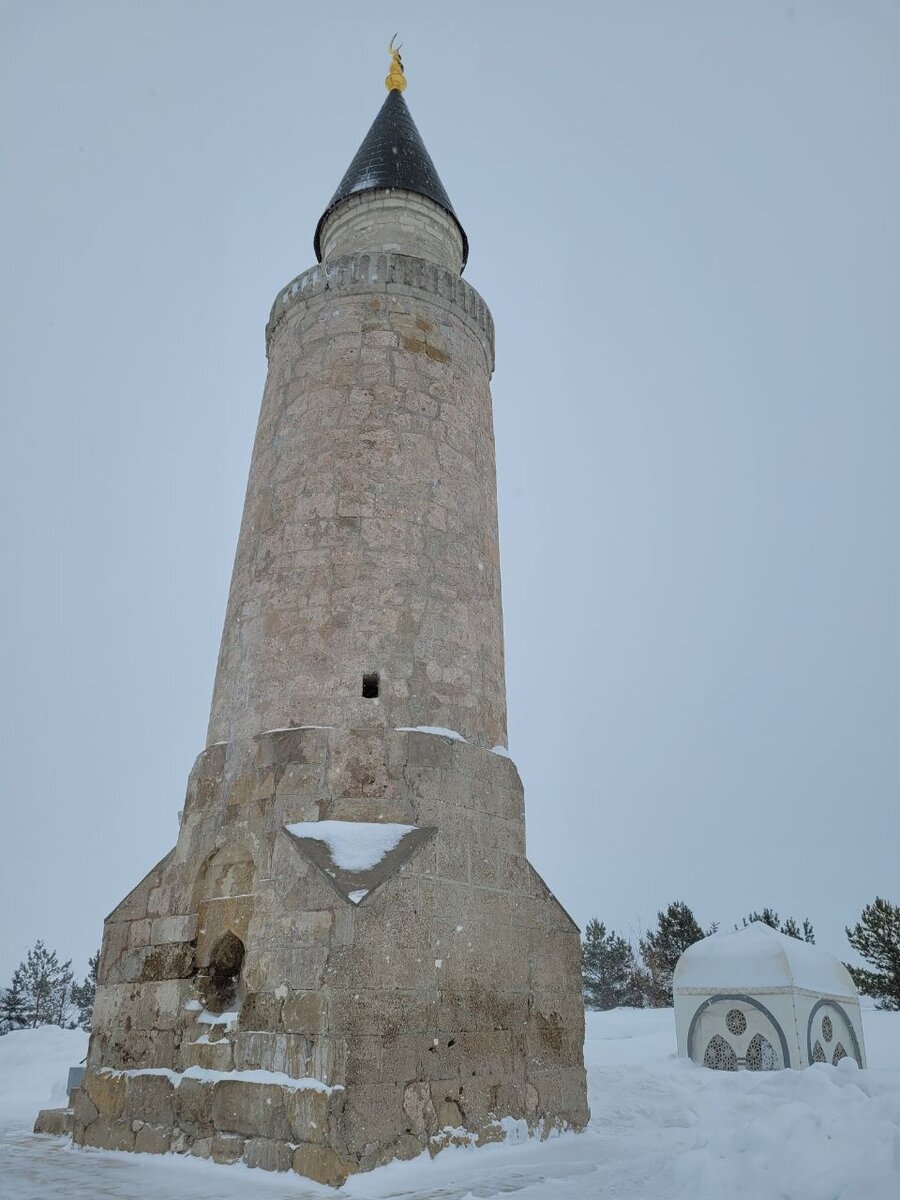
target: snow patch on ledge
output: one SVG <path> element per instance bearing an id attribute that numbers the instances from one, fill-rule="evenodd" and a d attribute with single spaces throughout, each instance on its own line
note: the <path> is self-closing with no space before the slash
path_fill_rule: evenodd
<path id="1" fill-rule="evenodd" d="M 272 1084 L 296 1090 L 313 1091 L 328 1093 L 343 1089 L 343 1085 L 328 1085 L 312 1077 L 295 1078 L 284 1073 L 264 1070 L 242 1070 L 220 1071 L 193 1066 L 181 1072 L 163 1068 L 125 1069 L 101 1068 L 97 1074 L 131 1078 L 142 1076 L 159 1076 L 168 1078 L 176 1089 L 185 1078 L 207 1082 L 218 1082 L 224 1080 L 261 1084 Z"/>
<path id="2" fill-rule="evenodd" d="M 197 1014 L 194 1019 L 196 1023 L 212 1025 L 223 1025 L 227 1028 L 231 1028 L 238 1022 L 240 1014 L 239 1011 L 230 1011 L 219 1013 L 213 1013 L 201 1008 L 196 1010 Z"/>
<path id="3" fill-rule="evenodd" d="M 287 831 L 296 837 L 313 839 L 325 843 L 328 847 L 335 865 L 343 870 L 363 871 L 372 869 L 392 850 L 397 846 L 406 834 L 414 830 L 416 826 L 395 823 L 326 820 L 313 822 L 299 822 L 283 826 Z M 360 903 L 361 897 L 353 903 Z"/>
<path id="4" fill-rule="evenodd" d="M 468 744 L 468 740 L 458 732 L 445 727 L 423 726 L 412 727 L 396 727 L 395 732 L 415 732 L 447 737 Z M 490 752 L 502 757 L 511 758 L 509 751 L 506 747 L 498 744 L 490 749 Z"/>
<path id="5" fill-rule="evenodd" d="M 448 737 L 461 742 L 466 742 L 466 739 L 456 731 L 444 727 L 424 726 L 418 726 L 414 727 L 396 727 L 395 731 L 400 732 L 416 732 Z"/>
<path id="6" fill-rule="evenodd" d="M 266 730 L 255 736 L 262 737 L 270 734 L 284 732 L 294 732 L 302 730 L 326 730 L 335 728 L 334 726 L 328 725 L 301 725 L 297 726 L 282 727 Z"/>

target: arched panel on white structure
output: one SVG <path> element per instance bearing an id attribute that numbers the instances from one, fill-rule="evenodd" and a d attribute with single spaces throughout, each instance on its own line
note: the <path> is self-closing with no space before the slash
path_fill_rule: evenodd
<path id="1" fill-rule="evenodd" d="M 782 1065 L 777 1052 L 769 1040 L 761 1033 L 757 1032 L 751 1039 L 745 1057 L 747 1070 L 759 1071 L 780 1070 Z"/>
<path id="2" fill-rule="evenodd" d="M 694 1061 L 713 1069 L 736 1070 L 778 1070 L 791 1065 L 788 1045 L 783 1029 L 769 1009 L 753 998 L 744 994 L 713 995 L 698 1007 L 691 1021 L 688 1037 L 688 1054 Z"/>
<path id="3" fill-rule="evenodd" d="M 706 1046 L 703 1057 L 703 1065 L 709 1069 L 737 1071 L 737 1057 L 733 1048 L 725 1039 L 718 1034 L 713 1034 Z"/>
<path id="4" fill-rule="evenodd" d="M 808 1058 L 810 1062 L 828 1062 L 835 1065 L 844 1057 L 852 1057 L 859 1067 L 863 1065 L 860 1046 L 851 1016 L 837 1001 L 822 999 L 814 1005 L 809 1015 L 807 1033 Z"/>

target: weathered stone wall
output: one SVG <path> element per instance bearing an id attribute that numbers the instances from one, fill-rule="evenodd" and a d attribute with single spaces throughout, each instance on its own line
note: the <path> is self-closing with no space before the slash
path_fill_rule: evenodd
<path id="1" fill-rule="evenodd" d="M 305 1172 L 326 1181 L 457 1139 L 459 1126 L 480 1142 L 500 1136 L 499 1119 L 517 1117 L 537 1130 L 585 1122 L 578 932 L 528 864 L 524 854 L 521 783 L 510 759 L 448 738 L 413 731 L 300 729 L 206 750 L 192 772 L 178 845 L 107 920 L 85 1087 L 75 1107 L 75 1137 L 80 1143 L 130 1149 L 172 1149 Z M 300 820 L 393 820 L 435 831 L 357 906 L 347 900 L 326 872 L 313 865 L 283 826 Z M 246 942 L 239 1013 L 233 1023 L 199 1013 L 197 983 L 216 940 L 224 929 L 240 930 Z M 185 1074 L 261 1070 L 317 1080 L 331 1089 Z M 150 1069 L 174 1074 L 127 1074 Z"/>
<path id="2" fill-rule="evenodd" d="M 483 299 L 459 277 L 463 241 L 455 222 L 436 205 L 407 194 L 378 193 L 338 205 L 324 227 L 326 261 L 294 280 L 276 300 L 267 329 L 269 363 L 215 684 L 207 746 L 191 774 L 177 846 L 106 919 L 86 1076 L 71 1115 L 76 1143 L 119 1149 L 179 1152 L 301 1173 L 336 1185 L 352 1172 L 459 1141 L 495 1141 L 505 1118 L 523 1121 L 534 1134 L 586 1123 L 579 932 L 526 860 L 522 786 L 511 760 L 490 750 L 507 742 L 492 413 L 493 323 Z M 314 832 L 320 821 L 398 823 L 408 831 L 374 868 L 342 869 Z M 406 727 L 454 729 L 465 741 Z"/>
<path id="3" fill-rule="evenodd" d="M 492 324 L 483 300 L 451 272 L 402 255 L 359 255 L 327 263 L 300 277 L 276 302 L 269 334 L 269 369 L 253 456 L 214 692 L 208 742 L 228 741 L 296 723 L 343 727 L 439 725 L 484 745 L 506 744 L 506 719 L 494 449 L 489 379 L 493 363 Z M 362 699 L 363 674 L 380 675 L 380 695 L 376 701 Z"/>
<path id="4" fill-rule="evenodd" d="M 321 234 L 322 259 L 326 261 L 342 256 L 361 252 L 402 254 L 425 260 L 459 275 L 462 268 L 463 242 L 459 225 L 446 211 L 427 197 L 403 191 L 380 189 L 354 195 L 345 200 L 330 213 L 323 226 Z"/>

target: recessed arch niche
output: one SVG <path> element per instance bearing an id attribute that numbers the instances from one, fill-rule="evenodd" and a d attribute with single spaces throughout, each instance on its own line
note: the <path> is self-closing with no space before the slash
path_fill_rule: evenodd
<path id="1" fill-rule="evenodd" d="M 245 954 L 249 951 L 248 932 L 254 909 L 258 872 L 252 852 L 244 843 L 234 841 L 217 848 L 205 861 L 198 874 L 193 893 L 194 904 L 198 915 L 197 960 L 199 969 L 198 990 L 202 983 L 200 976 L 221 979 L 212 992 L 225 987 L 226 974 L 235 960 L 240 959 L 238 974 L 243 967 Z"/>
<path id="2" fill-rule="evenodd" d="M 862 1052 L 851 1015 L 841 1003 L 831 999 L 822 999 L 812 1006 L 807 1023 L 807 1043 L 811 1046 L 810 1061 L 829 1062 L 835 1065 L 844 1057 L 852 1058 L 859 1066 L 863 1065 Z"/>
<path id="3" fill-rule="evenodd" d="M 695 1061 L 713 1069 L 726 1070 L 777 1070 L 790 1065 L 789 1049 L 783 1029 L 775 1016 L 767 1007 L 751 996 L 738 993 L 711 997 L 699 1005 L 693 1017 L 688 1036 L 688 1054 Z"/>
<path id="4" fill-rule="evenodd" d="M 241 973 L 245 952 L 244 942 L 230 930 L 219 937 L 211 949 L 206 967 L 198 976 L 197 985 L 198 995 L 205 1008 L 212 1013 L 221 1013 L 239 1007 L 241 997 Z"/>

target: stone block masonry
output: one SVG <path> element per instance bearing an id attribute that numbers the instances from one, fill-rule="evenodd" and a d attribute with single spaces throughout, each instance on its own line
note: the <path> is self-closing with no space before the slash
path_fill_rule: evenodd
<path id="1" fill-rule="evenodd" d="M 441 725 L 489 748 L 507 741 L 494 448 L 489 380 L 493 364 L 493 327 L 486 305 L 470 286 L 435 264 L 400 254 L 361 254 L 333 260 L 302 275 L 278 297 L 269 326 L 269 372 L 256 439 L 214 691 L 208 741 L 214 743 L 297 722 L 343 727 Z M 377 701 L 362 696 L 365 675 L 379 678 Z"/>
<path id="2" fill-rule="evenodd" d="M 452 1144 L 496 1141 L 513 1120 L 537 1135 L 587 1122 L 579 932 L 526 859 L 522 784 L 505 748 L 507 736 L 493 426 L 489 383 L 494 364 L 494 322 L 480 295 L 460 278 L 467 241 L 399 91 L 393 90 L 318 226 L 325 261 L 296 278 L 277 298 L 267 328 L 268 369 L 221 644 L 206 747 L 190 775 L 177 844 L 106 919 L 86 1075 L 69 1114 L 41 1114 L 40 1128 L 72 1128 L 75 1143 L 111 1149 L 181 1153 L 302 1174 L 335 1186 L 355 1172 Z"/>
<path id="3" fill-rule="evenodd" d="M 451 1143 L 462 1126 L 478 1142 L 501 1136 L 503 1118 L 520 1119 L 542 1133 L 586 1123 L 580 994 L 567 984 L 580 970 L 578 932 L 524 857 L 521 784 L 512 761 L 483 748 L 441 735 L 374 728 L 362 730 L 295 729 L 211 747 L 200 756 L 190 778 L 178 844 L 110 916 L 106 924 L 87 1075 L 74 1107 L 74 1138 L 80 1144 L 119 1149 L 169 1150 L 275 1169 L 296 1169 L 324 1182 L 339 1183 L 350 1173 Z M 299 819 L 377 821 L 386 813 L 407 825 L 435 830 L 356 904 L 344 897 L 284 827 Z M 225 1012 L 205 1008 L 218 947 L 228 935 L 239 936 L 245 949 L 233 995 L 220 998 Z M 379 795 L 367 795 L 354 765 L 361 759 L 379 769 Z M 149 924 L 160 940 L 142 946 Z M 170 914 L 164 920 L 150 915 L 161 906 Z"/>

